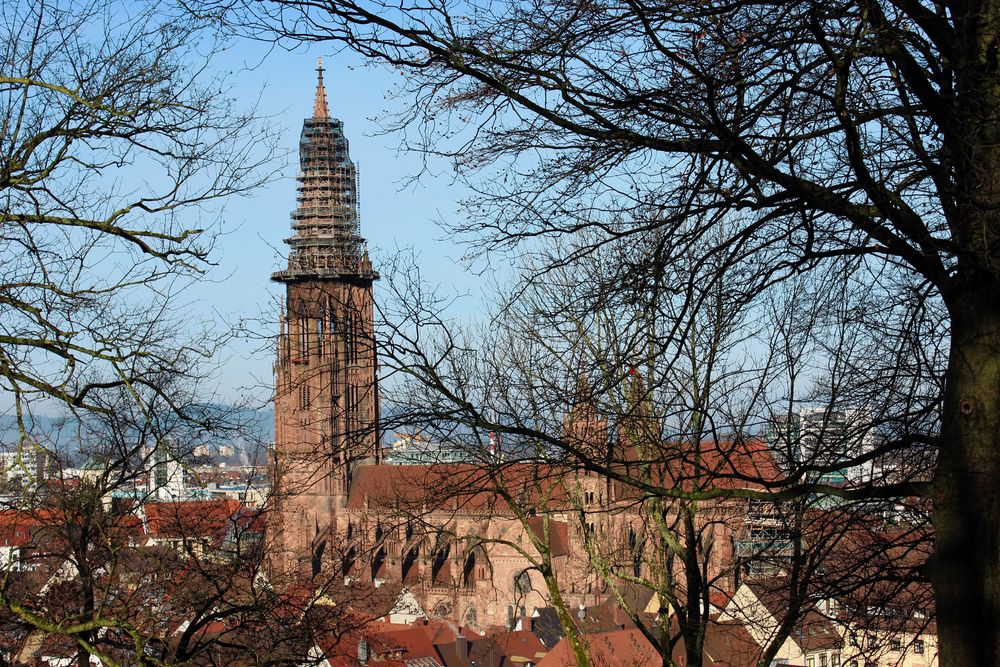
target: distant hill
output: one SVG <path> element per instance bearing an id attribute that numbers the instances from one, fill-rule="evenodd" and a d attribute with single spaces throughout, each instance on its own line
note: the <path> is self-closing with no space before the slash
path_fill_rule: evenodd
<path id="1" fill-rule="evenodd" d="M 211 431 L 185 429 L 186 437 L 214 448 L 229 445 L 235 450 L 234 457 L 238 459 L 261 462 L 266 460 L 264 448 L 274 440 L 273 410 L 251 410 L 216 404 L 197 406 L 202 412 L 200 418 L 206 418 L 214 425 Z M 57 452 L 62 460 L 68 464 L 82 464 L 86 457 L 87 439 L 93 437 L 93 430 L 84 428 L 85 424 L 73 417 L 34 416 L 27 430 L 32 439 L 51 451 Z M 16 417 L 12 415 L 0 415 L 0 451 L 9 451 L 17 446 L 19 435 Z"/>

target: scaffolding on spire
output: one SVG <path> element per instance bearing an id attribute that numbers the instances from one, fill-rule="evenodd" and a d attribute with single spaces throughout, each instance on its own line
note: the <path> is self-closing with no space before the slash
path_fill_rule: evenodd
<path id="1" fill-rule="evenodd" d="M 329 117 L 323 78 L 323 64 L 320 58 L 316 66 L 318 74 L 313 116 L 304 121 L 300 142 L 300 169 L 296 209 L 291 214 L 292 236 L 285 241 L 291 246 L 287 269 L 274 273 L 273 280 L 289 281 L 348 276 L 370 279 L 379 277 L 370 264 L 365 241 L 360 233 L 357 170 L 350 157 L 348 142 L 344 134 L 342 121 Z"/>

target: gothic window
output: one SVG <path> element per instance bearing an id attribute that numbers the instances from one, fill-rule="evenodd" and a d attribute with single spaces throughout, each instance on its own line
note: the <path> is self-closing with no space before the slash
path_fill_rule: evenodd
<path id="1" fill-rule="evenodd" d="M 464 568 L 463 569 L 463 585 L 466 587 L 474 587 L 476 583 L 478 573 L 476 569 L 476 553 L 474 550 L 466 559 Z"/>
<path id="2" fill-rule="evenodd" d="M 359 347 L 361 343 L 361 328 L 359 315 L 356 311 L 351 310 L 348 315 L 349 336 L 350 342 L 347 352 L 349 363 L 353 364 L 357 362 L 359 357 Z"/>
<path id="3" fill-rule="evenodd" d="M 524 570 L 517 574 L 514 579 L 513 585 L 515 594 L 519 595 L 525 595 L 531 591 L 531 583 L 530 576 L 527 570 Z"/>
<path id="4" fill-rule="evenodd" d="M 371 574 L 372 580 L 379 579 L 385 580 L 386 560 L 387 555 L 384 547 L 380 547 L 373 558 L 371 565 Z"/>
<path id="5" fill-rule="evenodd" d="M 299 357 L 301 361 L 305 361 L 309 353 L 309 347 L 308 326 L 306 318 L 300 318 L 299 325 Z"/>
<path id="6" fill-rule="evenodd" d="M 356 551 L 352 548 L 345 553 L 342 562 L 342 575 L 347 576 L 354 574 L 356 558 Z"/>
<path id="7" fill-rule="evenodd" d="M 313 550 L 312 557 L 312 572 L 313 576 L 318 575 L 321 569 L 323 554 L 325 550 L 326 544 L 325 540 L 319 543 Z"/>
<path id="8" fill-rule="evenodd" d="M 300 385 L 298 392 L 298 401 L 300 410 L 306 410 L 310 408 L 311 403 L 310 388 L 308 384 L 304 383 Z"/>
<path id="9" fill-rule="evenodd" d="M 419 555 L 419 549 L 415 545 L 412 549 L 408 550 L 403 560 L 401 568 L 401 581 L 405 584 L 411 584 L 417 582 L 418 572 L 416 565 Z"/>
<path id="10" fill-rule="evenodd" d="M 446 543 L 436 552 L 432 569 L 432 577 L 434 585 L 446 585 L 451 583 L 451 575 L 448 557 L 450 550 L 450 545 Z"/>
<path id="11" fill-rule="evenodd" d="M 315 322 L 316 328 L 316 347 L 317 355 L 323 355 L 323 350 L 325 335 L 325 316 L 322 312 Z"/>
<path id="12" fill-rule="evenodd" d="M 354 320 L 353 313 L 349 312 L 345 314 L 345 354 L 347 363 L 353 363 L 355 359 Z"/>
<path id="13" fill-rule="evenodd" d="M 356 312 L 352 314 L 352 322 L 354 329 L 353 337 L 355 342 L 352 346 L 352 362 L 356 363 L 359 358 L 359 348 L 362 343 L 361 327 L 360 318 Z"/>

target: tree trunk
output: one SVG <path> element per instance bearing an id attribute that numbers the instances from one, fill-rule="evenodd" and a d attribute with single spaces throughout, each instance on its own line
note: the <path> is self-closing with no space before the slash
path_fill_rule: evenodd
<path id="1" fill-rule="evenodd" d="M 947 220 L 959 251 L 953 281 L 941 291 L 950 315 L 951 340 L 941 425 L 941 442 L 933 492 L 935 545 L 930 574 L 935 594 L 941 667 L 1000 664 L 1000 114 L 1000 2 L 986 0 L 952 7 L 956 30 L 954 128 L 947 128 L 942 157 L 953 165 L 955 213 Z"/>
<path id="2" fill-rule="evenodd" d="M 951 352 L 944 400 L 938 468 L 934 485 L 934 511 L 935 549 L 930 573 L 935 593 L 941 667 L 1000 664 L 1000 285 L 996 279 L 979 275 L 980 281 L 970 281 L 951 304 L 952 328 Z"/>

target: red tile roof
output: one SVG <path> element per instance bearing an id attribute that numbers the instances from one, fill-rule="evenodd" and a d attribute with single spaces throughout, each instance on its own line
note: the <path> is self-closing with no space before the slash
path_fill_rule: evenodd
<path id="1" fill-rule="evenodd" d="M 757 645 L 744 626 L 736 621 L 728 623 L 711 623 L 707 626 L 703 646 L 703 667 L 744 667 L 756 667 L 763 652 L 762 648 Z"/>
<path id="2" fill-rule="evenodd" d="M 147 530 L 150 537 L 159 540 L 207 538 L 218 539 L 224 536 L 234 515 L 243 507 L 240 502 L 233 500 L 209 500 L 203 501 L 162 502 L 148 503 L 144 505 Z"/>
<path id="3" fill-rule="evenodd" d="M 424 658 L 431 658 L 439 662 L 437 652 L 423 628 L 417 625 L 405 625 L 386 623 L 371 623 L 365 631 L 366 639 L 372 652 L 385 658 L 398 658 L 406 661 Z"/>
<path id="4" fill-rule="evenodd" d="M 510 512 L 503 501 L 493 490 L 498 483 L 514 494 L 519 503 L 526 506 L 543 498 L 549 511 L 570 503 L 569 488 L 565 483 L 577 473 L 572 466 L 513 462 L 497 467 L 487 467 L 471 464 L 393 465 L 360 465 L 355 470 L 347 503 L 349 509 L 363 510 L 375 507 L 385 509 L 438 509 L 459 512 Z M 694 489 L 717 488 L 730 489 L 759 487 L 766 483 L 779 481 L 782 475 L 766 443 L 754 440 L 739 441 L 705 441 L 693 447 L 690 443 L 666 442 L 646 453 L 651 463 L 651 484 L 673 488 Z M 634 455 L 611 465 L 626 475 L 635 473 L 636 461 Z M 638 492 L 628 488 L 621 482 L 615 482 L 619 499 Z"/>
<path id="5" fill-rule="evenodd" d="M 644 667 L 662 662 L 658 652 L 638 629 L 629 629 L 610 632 L 583 635 L 582 639 L 589 648 L 592 665 L 615 665 L 619 667 Z M 567 640 L 563 638 L 544 658 L 537 663 L 537 667 L 575 667 L 577 663 Z"/>
<path id="6" fill-rule="evenodd" d="M 30 545 L 33 530 L 38 524 L 38 520 L 30 514 L 12 511 L 2 511 L 0 515 L 0 546 L 7 547 L 24 547 Z"/>
<path id="7" fill-rule="evenodd" d="M 520 631 L 510 631 L 498 632 L 488 636 L 508 660 L 515 664 L 537 663 L 548 651 L 536 635 L 526 630 Z"/>

